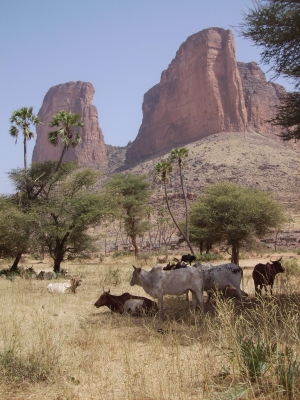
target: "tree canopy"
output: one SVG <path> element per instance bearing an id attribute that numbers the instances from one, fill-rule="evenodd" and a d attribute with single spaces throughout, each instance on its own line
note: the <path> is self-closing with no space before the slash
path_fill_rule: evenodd
<path id="1" fill-rule="evenodd" d="M 16 138 L 16 142 L 18 137 L 19 131 L 22 131 L 23 136 L 24 158 L 24 171 L 26 176 L 27 170 L 27 141 L 34 137 L 34 133 L 31 129 L 31 125 L 35 126 L 41 124 L 42 122 L 39 117 L 33 114 L 33 107 L 23 107 L 15 111 L 14 110 L 10 119 L 11 126 L 9 132 L 11 136 Z"/>
<path id="2" fill-rule="evenodd" d="M 129 173 L 127 174 L 117 174 L 113 176 L 106 186 L 106 190 L 111 199 L 110 204 L 116 218 L 122 219 L 124 223 L 124 228 L 126 233 L 130 238 L 135 251 L 135 255 L 137 255 L 139 250 L 137 243 L 137 237 L 142 236 L 148 229 L 149 223 L 147 218 L 148 214 L 148 201 L 151 195 L 150 184 L 145 175 L 136 175 Z"/>
<path id="3" fill-rule="evenodd" d="M 271 228 L 275 228 L 281 225 L 285 221 L 283 210 L 280 204 L 273 199 L 270 195 L 260 190 L 238 186 L 229 182 L 220 182 L 206 187 L 203 194 L 198 201 L 194 203 L 189 216 L 190 220 L 191 232 L 195 239 L 206 241 L 213 243 L 224 241 L 232 247 L 232 261 L 238 264 L 239 260 L 239 251 L 241 243 L 249 241 L 254 237 L 260 237 L 267 233 Z"/>
<path id="4" fill-rule="evenodd" d="M 300 85 L 300 4 L 299 0 L 255 0 L 253 3 L 253 8 L 249 8 L 248 11 L 243 13 L 243 21 L 239 26 L 239 30 L 242 36 L 253 41 L 255 45 L 261 48 L 261 61 L 270 67 L 274 72 L 274 79 L 280 75 L 292 80 L 295 85 L 296 91 L 288 94 L 282 99 L 280 104 L 277 108 L 277 115 L 270 121 L 272 124 L 282 126 L 284 129 L 281 134 L 282 140 L 300 140 L 300 95 L 299 91 Z"/>

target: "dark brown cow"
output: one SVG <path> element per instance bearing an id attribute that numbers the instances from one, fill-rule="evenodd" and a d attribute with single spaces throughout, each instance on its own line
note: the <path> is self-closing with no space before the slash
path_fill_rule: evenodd
<path id="1" fill-rule="evenodd" d="M 271 295 L 276 274 L 284 272 L 284 270 L 280 262 L 281 258 L 278 260 L 270 263 L 264 264 L 260 263 L 255 266 L 252 275 L 254 281 L 255 291 L 256 294 L 261 295 L 263 286 L 265 289 L 265 293 L 267 293 L 267 286 L 270 286 L 270 291 Z"/>
<path id="2" fill-rule="evenodd" d="M 125 302 L 131 299 L 139 299 L 144 301 L 143 304 L 149 308 L 153 308 L 153 309 L 157 310 L 157 306 L 156 303 L 151 300 L 144 297 L 140 296 L 131 295 L 131 294 L 127 292 L 122 294 L 123 295 L 114 295 L 110 294 L 110 290 L 106 291 L 104 290 L 100 297 L 99 298 L 94 304 L 94 306 L 98 308 L 102 306 L 107 306 L 111 311 L 116 313 L 123 314 L 124 310 L 124 306 Z"/>
<path id="3" fill-rule="evenodd" d="M 183 263 L 179 261 L 175 258 L 174 257 L 174 261 L 176 261 L 177 262 L 172 264 L 169 262 L 164 268 L 163 266 L 163 270 L 167 271 L 174 270 L 178 269 L 185 268 L 189 265 L 185 263 Z"/>

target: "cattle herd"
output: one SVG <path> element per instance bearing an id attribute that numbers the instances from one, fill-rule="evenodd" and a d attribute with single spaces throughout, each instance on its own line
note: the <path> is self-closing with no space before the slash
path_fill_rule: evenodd
<path id="1" fill-rule="evenodd" d="M 203 292 L 207 292 L 209 302 L 212 295 L 217 292 L 226 298 L 234 298 L 239 300 L 243 305 L 243 301 L 248 295 L 241 288 L 241 282 L 243 284 L 243 272 L 242 268 L 232 262 L 219 265 L 203 264 L 197 262 L 194 255 L 187 254 L 182 256 L 180 261 L 174 257 L 173 263 L 169 262 L 164 266 L 157 264 L 149 271 L 133 266 L 133 271 L 129 286 L 140 285 L 148 295 L 157 300 L 157 302 L 141 296 L 136 296 L 126 292 L 121 295 L 111 295 L 110 290 L 104 291 L 94 305 L 97 308 L 104 306 L 108 307 L 112 312 L 122 314 L 129 314 L 134 316 L 149 315 L 153 315 L 157 314 L 161 317 L 163 314 L 163 297 L 165 294 L 174 295 L 180 295 L 185 294 L 188 301 L 188 293 L 192 292 L 192 304 L 193 310 L 200 308 L 204 313 L 204 307 Z M 269 285 L 271 296 L 276 274 L 284 272 L 280 259 L 268 262 L 265 264 L 260 263 L 255 266 L 252 273 L 256 295 L 261 297 L 263 287 L 267 295 Z M 47 287 L 48 292 L 53 293 L 65 293 L 70 292 L 75 293 L 77 287 L 81 285 L 82 281 L 77 277 L 63 283 L 50 283 Z"/>

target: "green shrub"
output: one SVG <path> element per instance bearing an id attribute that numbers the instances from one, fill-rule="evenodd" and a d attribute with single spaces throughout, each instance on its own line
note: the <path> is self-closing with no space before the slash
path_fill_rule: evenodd
<path id="1" fill-rule="evenodd" d="M 201 262 L 201 261 L 206 262 L 212 261 L 223 260 L 224 258 L 222 254 L 218 253 L 207 253 L 197 256 L 197 260 Z"/>
<path id="2" fill-rule="evenodd" d="M 128 251 L 115 251 L 112 255 L 113 258 L 124 257 L 128 256 L 132 256 L 132 253 Z"/>
<path id="3" fill-rule="evenodd" d="M 296 380 L 299 375 L 300 368 L 300 364 L 297 359 L 297 357 L 294 353 L 290 347 L 286 346 L 285 351 L 278 353 L 278 364 L 276 370 L 279 385 L 283 387 L 283 388 L 288 394 L 290 399 L 292 399 L 295 387 Z"/>
<path id="4" fill-rule="evenodd" d="M 122 279 L 121 276 L 121 272 L 119 268 L 115 268 L 117 269 L 109 269 L 103 281 L 104 284 L 109 285 L 116 285 L 120 284 Z"/>
<path id="5" fill-rule="evenodd" d="M 25 380 L 33 383 L 38 382 L 44 381 L 48 381 L 51 373 L 51 368 L 46 359 L 43 359 L 40 354 L 35 354 L 35 353 L 25 356 L 17 355 L 13 348 L 0 353 L 0 368 L 2 369 L 4 377 L 9 380 L 21 382 Z"/>

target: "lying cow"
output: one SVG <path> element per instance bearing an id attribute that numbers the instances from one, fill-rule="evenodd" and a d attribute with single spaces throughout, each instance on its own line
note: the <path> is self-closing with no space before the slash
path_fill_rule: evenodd
<path id="1" fill-rule="evenodd" d="M 281 259 L 265 264 L 260 263 L 255 266 L 252 275 L 254 281 L 255 291 L 256 294 L 261 295 L 263 286 L 265 288 L 265 292 L 267 295 L 267 286 L 270 286 L 270 292 L 272 296 L 272 291 L 274 283 L 275 278 L 278 273 L 283 273 L 284 269 L 280 263 Z"/>
<path id="2" fill-rule="evenodd" d="M 188 255 L 183 255 L 181 258 L 181 262 L 189 263 L 190 266 L 193 261 L 196 261 L 196 257 L 195 255 L 187 254 Z"/>
<path id="3" fill-rule="evenodd" d="M 230 285 L 226 285 L 222 290 L 219 290 L 220 295 L 224 298 L 227 299 L 238 299 L 240 298 L 240 294 L 236 288 L 234 286 Z M 245 298 L 248 297 L 248 294 L 243 291 L 241 291 L 244 299 Z"/>
<path id="4" fill-rule="evenodd" d="M 201 270 L 196 268 L 189 268 L 170 271 L 164 271 L 155 267 L 150 271 L 146 271 L 141 268 L 137 268 L 133 265 L 134 271 L 130 283 L 131 286 L 136 285 L 142 286 L 146 293 L 147 293 L 158 300 L 159 317 L 162 317 L 163 313 L 163 296 L 166 294 L 177 295 L 181 295 L 188 292 L 188 290 L 192 290 L 193 302 L 193 309 L 195 310 L 199 305 L 204 313 L 203 292 L 203 275 Z"/>
<path id="5" fill-rule="evenodd" d="M 70 281 L 61 283 L 57 282 L 53 283 L 50 283 L 47 287 L 47 291 L 50 293 L 62 293 L 60 294 L 69 293 L 74 293 L 75 295 L 76 289 L 77 287 L 81 285 L 82 281 L 82 280 L 76 277 L 70 279 Z"/>
<path id="6" fill-rule="evenodd" d="M 158 312 L 158 308 L 156 303 L 149 299 L 146 298 L 142 299 L 131 299 L 127 300 L 124 304 L 124 312 L 133 316 L 152 315 L 157 313 Z"/>
<path id="7" fill-rule="evenodd" d="M 103 290 L 103 292 L 100 296 L 98 300 L 93 305 L 98 308 L 102 306 L 107 306 L 111 311 L 116 313 L 123 314 L 124 310 L 124 306 L 127 301 L 133 299 L 138 300 L 142 300 L 144 308 L 151 309 L 152 307 L 154 311 L 157 311 L 157 307 L 156 303 L 151 300 L 141 296 L 136 296 L 131 294 L 127 292 L 120 295 L 114 295 L 110 294 L 110 290 L 107 291 Z M 129 302 L 128 308 L 131 306 Z"/>
<path id="8" fill-rule="evenodd" d="M 224 290 L 228 286 L 232 286 L 236 291 L 236 297 L 243 301 L 244 293 L 240 288 L 241 281 L 243 277 L 243 270 L 237 265 L 233 263 L 222 264 L 214 266 L 215 265 L 207 264 L 205 265 L 197 262 L 194 266 L 201 270 L 203 274 L 203 290 L 207 292 L 209 301 L 213 293 L 217 290 Z"/>

